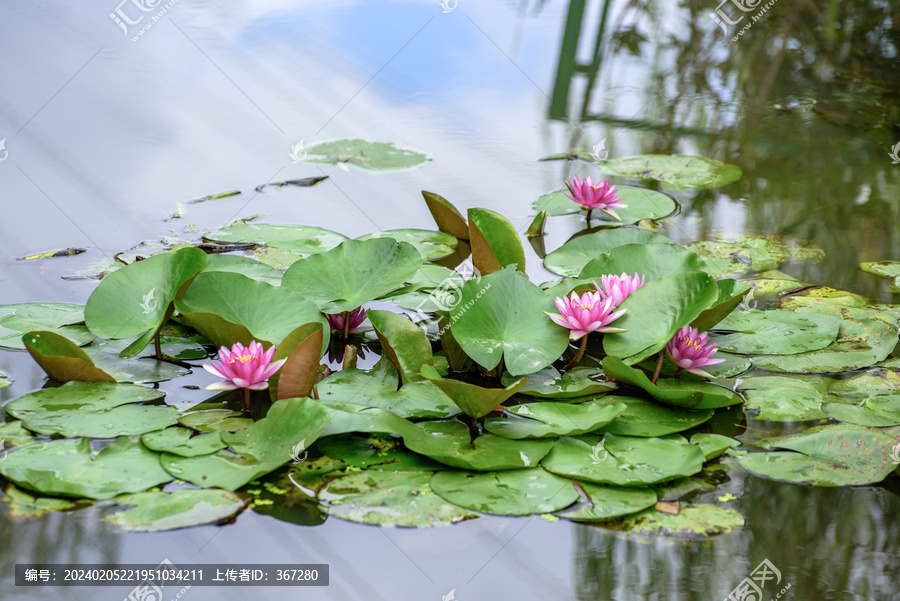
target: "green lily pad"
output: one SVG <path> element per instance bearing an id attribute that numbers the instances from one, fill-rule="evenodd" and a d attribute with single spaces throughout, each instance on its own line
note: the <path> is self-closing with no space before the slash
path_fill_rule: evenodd
<path id="1" fill-rule="evenodd" d="M 180 361 L 196 360 L 200 360 L 208 358 L 209 354 L 204 347 L 200 344 L 186 340 L 182 338 L 166 336 L 160 336 L 161 350 L 163 354 Z"/>
<path id="2" fill-rule="evenodd" d="M 661 512 L 655 509 L 649 509 L 603 524 L 604 527 L 634 535 L 686 539 L 708 538 L 716 535 L 728 533 L 740 528 L 745 524 L 741 514 L 735 510 L 710 504 L 681 506 L 679 513 L 675 515 Z"/>
<path id="3" fill-rule="evenodd" d="M 332 314 L 355 309 L 400 287 L 416 274 L 422 262 L 419 252 L 410 244 L 384 238 L 369 240 L 348 240 L 328 252 L 311 256 L 296 262 L 288 269 L 283 278 L 282 287 L 300 292 L 303 296 L 316 303 L 322 311 Z"/>
<path id="4" fill-rule="evenodd" d="M 900 292 L 900 262 L 886 260 L 884 261 L 860 263 L 858 268 L 863 271 L 883 278 L 887 278 L 891 280 L 890 289 L 893 292 Z M 3 320 L 0 320 L 1 325 Z"/>
<path id="5" fill-rule="evenodd" d="M 560 357 L 568 345 L 569 331 L 551 321 L 543 312 L 555 312 L 553 300 L 524 276 L 510 267 L 464 284 L 461 293 L 461 301 L 451 312 L 451 330 L 456 341 L 466 354 L 486 369 L 494 369 L 503 358 L 507 370 L 514 376 L 532 373 L 547 366 Z"/>
<path id="6" fill-rule="evenodd" d="M 72 341 L 59 334 L 49 331 L 33 331 L 26 333 L 23 337 L 23 341 L 29 353 L 32 357 L 50 377 L 60 382 L 79 381 L 89 382 L 106 381 L 115 382 L 112 376 L 94 365 L 93 360 L 80 348 Z"/>
<path id="7" fill-rule="evenodd" d="M 171 426 L 178 422 L 180 413 L 176 408 L 128 404 L 118 407 L 93 411 L 78 410 L 41 411 L 27 416 L 24 420 L 25 427 L 40 434 L 71 437 L 106 438 L 137 435 Z"/>
<path id="8" fill-rule="evenodd" d="M 183 425 L 191 429 L 206 433 L 232 432 L 246 428 L 253 425 L 254 421 L 249 418 L 240 417 L 241 413 L 225 409 L 210 409 L 190 412 L 182 416 L 178 421 Z"/>
<path id="9" fill-rule="evenodd" d="M 137 384 L 158 382 L 174 379 L 190 373 L 189 369 L 164 361 L 157 360 L 152 349 L 146 349 L 140 356 L 122 359 L 121 355 L 130 344 L 131 340 L 100 340 L 89 346 L 82 347 L 83 352 L 89 356 L 97 368 L 101 369 L 119 382 L 129 382 Z M 170 345 L 162 350 L 176 352 L 186 347 L 178 345 Z"/>
<path id="10" fill-rule="evenodd" d="M 295 291 L 284 287 L 275 287 L 263 282 L 256 281 L 238 273 L 220 272 L 200 273 L 182 299 L 176 302 L 176 307 L 187 322 L 218 346 L 230 347 L 238 341 L 247 346 L 255 339 L 266 347 L 279 344 L 300 325 L 316 322 L 322 324 L 323 332 L 331 332 L 327 320 L 319 311 L 317 306 Z M 325 333 L 322 348 L 323 354 L 327 349 L 329 336 Z"/>
<path id="11" fill-rule="evenodd" d="M 7 386 L 12 382 L 11 378 L 1 371 L 0 372 L 0 388 L 3 388 Z"/>
<path id="12" fill-rule="evenodd" d="M 883 369 L 871 369 L 866 372 L 852 377 L 835 381 L 829 387 L 829 394 L 862 399 L 882 395 L 891 395 L 900 393 L 900 372 Z"/>
<path id="13" fill-rule="evenodd" d="M 752 366 L 750 359 L 744 356 L 720 351 L 717 347 L 714 358 L 725 360 L 721 363 L 702 368 L 716 379 L 723 379 L 732 378 L 749 370 Z M 669 379 L 673 378 L 678 366 L 670 360 L 664 359 L 660 374 L 661 378 Z M 695 382 L 709 382 L 708 378 L 684 371 L 679 376 L 680 380 Z M 638 365 L 645 371 L 652 373 L 655 368 L 658 356 L 649 358 Z"/>
<path id="14" fill-rule="evenodd" d="M 97 411 L 116 407 L 130 403 L 139 403 L 158 400 L 165 396 L 165 392 L 144 386 L 103 382 L 89 383 L 74 381 L 59 387 L 42 389 L 18 398 L 7 404 L 5 408 L 8 414 L 18 419 L 24 419 L 37 413 L 80 409 L 87 411 Z"/>
<path id="15" fill-rule="evenodd" d="M 216 242 L 239 243 L 254 243 L 282 249 L 298 255 L 307 255 L 325 252 L 335 247 L 349 238 L 343 235 L 333 231 L 317 227 L 301 225 L 261 224 L 254 224 L 242 222 L 237 222 L 212 234 L 209 239 Z M 239 270 L 230 269 L 226 271 L 237 271 L 252 278 L 251 274 Z"/>
<path id="16" fill-rule="evenodd" d="M 562 437 L 540 464 L 546 469 L 557 474 L 597 483 L 624 486 L 645 486 L 695 474 L 701 471 L 706 455 L 696 446 L 690 444 L 678 434 L 662 438 L 619 436 L 607 433 L 602 440 L 585 437 Z M 595 445 L 587 442 L 596 440 Z"/>
<path id="17" fill-rule="evenodd" d="M 704 157 L 696 156 L 648 154 L 613 158 L 606 161 L 600 167 L 608 175 L 661 181 L 677 188 L 689 188 L 712 189 L 730 184 L 740 179 L 742 174 L 739 167 Z"/>
<path id="18" fill-rule="evenodd" d="M 523 405 L 508 407 L 507 411 L 526 419 L 508 418 L 488 418 L 485 422 L 485 429 L 494 434 L 511 439 L 522 439 L 570 436 L 588 433 L 603 427 L 617 418 L 627 408 L 621 403 L 612 404 L 595 402 L 589 402 L 578 404 L 568 404 L 549 402 L 536 402 Z"/>
<path id="19" fill-rule="evenodd" d="M 841 318 L 812 312 L 774 311 L 762 311 L 756 310 L 733 312 L 716 325 L 716 330 L 733 330 L 738 333 L 712 336 L 710 341 L 718 343 L 718 348 L 732 352 L 750 354 L 787 355 L 823 349 L 836 340 L 841 324 Z"/>
<path id="20" fill-rule="evenodd" d="M 369 310 L 367 315 L 375 330 L 385 354 L 399 372 L 403 384 L 423 380 L 421 373 L 422 366 L 427 365 L 433 366 L 432 348 L 423 331 L 407 318 L 392 312 L 387 311 Z"/>
<path id="21" fill-rule="evenodd" d="M 640 437 L 657 437 L 684 431 L 706 422 L 714 415 L 713 409 L 703 410 L 685 410 L 638 398 L 608 395 L 596 402 L 617 404 L 621 403 L 625 405 L 625 411 L 601 431 L 613 434 Z"/>
<path id="22" fill-rule="evenodd" d="M 109 515 L 103 518 L 120 530 L 130 532 L 156 532 L 219 522 L 232 518 L 244 509 L 247 502 L 232 492 L 221 490 L 181 489 L 171 492 L 146 492 L 120 496 L 115 499 L 115 508 L 128 508 Z"/>
<path id="23" fill-rule="evenodd" d="M 411 472 L 365 471 L 348 475 L 331 481 L 319 496 L 320 500 L 328 504 L 327 508 L 329 515 L 355 522 L 382 526 L 425 527 L 447 526 L 479 516 L 457 505 L 449 503 L 435 493 L 429 484 L 434 471 Z"/>
<path id="24" fill-rule="evenodd" d="M 733 311 L 739 305 L 743 305 L 745 299 L 752 303 L 752 292 L 747 284 L 731 279 L 721 279 L 716 281 L 719 295 L 715 304 L 701 313 L 690 325 L 696 328 L 701 332 L 709 330 Z"/>
<path id="25" fill-rule="evenodd" d="M 484 473 L 471 473 L 455 471 L 438 472 L 431 479 L 431 485 L 435 492 L 446 500 L 459 506 L 483 513 L 506 515 L 518 515 L 541 514 L 560 510 L 570 505 L 578 499 L 578 494 L 570 480 L 556 476 L 540 468 Z"/>
<path id="26" fill-rule="evenodd" d="M 26 349 L 21 339 L 24 333 L 36 330 L 51 331 L 67 338 L 79 346 L 90 343 L 95 337 L 84 325 L 80 325 L 84 320 L 84 306 L 67 303 L 20 303 L 18 304 L 0 305 L 0 347 L 19 349 Z"/>
<path id="27" fill-rule="evenodd" d="M 449 397 L 430 381 L 411 382 L 398 389 L 399 377 L 395 368 L 387 359 L 383 358 L 369 372 L 353 368 L 340 370 L 323 379 L 317 387 L 320 400 L 331 402 L 336 401 L 355 404 L 364 407 L 379 407 L 390 411 L 404 418 L 439 418 L 450 417 L 459 414 L 459 410 Z"/>
<path id="28" fill-rule="evenodd" d="M 691 436 L 690 443 L 698 446 L 704 454 L 708 461 L 720 456 L 729 449 L 739 445 L 740 442 L 732 438 L 712 433 L 698 433 Z"/>
<path id="29" fill-rule="evenodd" d="M 419 167 L 432 159 L 427 154 L 413 150 L 395 147 L 393 143 L 383 142 L 375 142 L 359 139 L 341 139 L 321 142 L 307 148 L 307 156 L 304 162 L 333 164 L 348 163 L 364 170 L 381 171 L 394 171 L 403 170 Z"/>
<path id="30" fill-rule="evenodd" d="M 886 427 L 900 425 L 900 394 L 892 397 L 877 397 L 878 402 L 872 403 L 876 399 L 872 399 L 861 405 L 850 404 L 837 402 L 824 402 L 820 407 L 821 412 L 826 416 L 839 421 L 869 427 Z"/>
<path id="31" fill-rule="evenodd" d="M 662 244 L 675 245 L 672 241 L 664 236 L 648 230 L 636 228 L 617 228 L 603 230 L 574 238 L 550 253 L 545 257 L 543 263 L 545 268 L 552 272 L 563 276 L 572 277 L 578 276 L 589 262 L 600 255 L 608 252 L 617 247 L 628 244 Z"/>
<path id="32" fill-rule="evenodd" d="M 527 382 L 527 378 L 523 378 L 504 388 L 487 388 L 461 381 L 441 378 L 436 369 L 428 365 L 424 365 L 421 374 L 437 387 L 447 396 L 468 416 L 478 419 L 490 413 L 522 388 Z"/>
<path id="33" fill-rule="evenodd" d="M 587 263 L 579 275 L 579 279 L 596 279 L 599 283 L 602 275 L 626 273 L 631 274 L 636 273 L 645 277 L 648 282 L 679 273 L 694 271 L 711 272 L 704 260 L 690 251 L 678 246 L 657 244 L 624 244 L 598 256 Z"/>
<path id="34" fill-rule="evenodd" d="M 157 452 L 165 452 L 184 457 L 191 457 L 210 454 L 223 449 L 227 446 L 222 440 L 219 432 L 198 435 L 192 437 L 193 431 L 187 428 L 175 427 L 144 434 L 141 438 L 142 443 L 148 448 Z"/>
<path id="35" fill-rule="evenodd" d="M 363 240 L 383 238 L 390 238 L 400 242 L 407 242 L 416 248 L 420 253 L 423 261 L 431 261 L 443 258 L 453 254 L 459 241 L 453 236 L 443 232 L 418 229 L 396 229 L 367 234 L 356 239 Z"/>
<path id="36" fill-rule="evenodd" d="M 826 401 L 826 392 L 832 380 L 823 378 L 815 378 L 792 376 L 754 376 L 743 379 L 740 386 L 745 398 L 745 409 L 754 414 L 759 419 L 774 421 L 807 421 L 825 418 L 819 408 L 820 404 Z"/>
<path id="37" fill-rule="evenodd" d="M 279 344 L 272 358 L 273 362 L 286 360 L 280 369 L 268 379 L 268 389 L 272 401 L 289 398 L 300 398 L 310 396 L 318 379 L 324 331 L 321 322 L 312 322 L 298 327 Z"/>
<path id="38" fill-rule="evenodd" d="M 85 438 L 39 442 L 15 449 L 7 453 L 0 465 L 0 474 L 22 487 L 47 494 L 98 499 L 108 499 L 124 493 L 138 492 L 170 481 L 173 477 L 160 467 L 159 456 L 142 446 L 137 437 L 120 437 L 108 445 L 93 458 L 89 439 Z"/>
<path id="39" fill-rule="evenodd" d="M 449 234 L 459 239 L 468 240 L 469 236 L 468 224 L 465 219 L 456 207 L 444 198 L 432 192 L 422 191 L 422 194 L 427 205 L 440 230 Z"/>
<path id="40" fill-rule="evenodd" d="M 653 385 L 646 373 L 639 369 L 627 366 L 617 357 L 608 356 L 603 359 L 604 371 L 619 382 L 640 388 L 658 401 L 675 407 L 691 409 L 712 409 L 741 404 L 741 399 L 735 393 L 721 386 L 708 382 L 667 378 L 661 378 Z"/>
<path id="41" fill-rule="evenodd" d="M 161 455 L 160 463 L 173 476 L 200 486 L 235 490 L 250 481 L 266 474 L 287 463 L 314 442 L 324 430 L 330 419 L 329 413 L 317 402 L 311 399 L 287 399 L 274 402 L 266 416 L 249 427 L 233 432 L 222 432 L 222 439 L 235 453 L 223 449 L 214 454 L 192 457 L 181 457 L 170 454 Z"/>
<path id="42" fill-rule="evenodd" d="M 481 274 L 486 275 L 507 267 L 516 269 L 520 272 L 525 273 L 526 260 L 523 247 L 517 230 L 503 215 L 487 209 L 474 208 L 468 210 L 469 238 L 474 268 Z"/>
<path id="43" fill-rule="evenodd" d="M 628 311 L 613 324 L 617 327 L 625 329 L 625 332 L 605 334 L 603 338 L 603 348 L 608 355 L 619 358 L 628 365 L 640 362 L 663 349 L 680 328 L 697 318 L 702 312 L 715 304 L 718 298 L 718 288 L 714 279 L 704 272 L 692 271 L 672 275 L 648 282 L 628 296 L 618 308 Z"/>
<path id="44" fill-rule="evenodd" d="M 837 340 L 825 349 L 785 356 L 777 355 L 758 355 L 751 358 L 754 367 L 782 373 L 820 373 L 848 371 L 872 365 L 886 358 L 897 344 L 897 327 L 880 320 L 866 320 L 844 319 L 841 324 Z"/>
<path id="45" fill-rule="evenodd" d="M 136 261 L 104 277 L 89 298 L 84 310 L 86 326 L 97 336 L 109 339 L 121 339 L 139 337 L 121 353 L 123 358 L 134 357 L 143 350 L 172 313 L 172 302 L 182 296 L 194 277 L 209 265 L 208 255 L 198 248 L 188 247 L 172 252 L 159 253 L 141 261 Z"/>
<path id="46" fill-rule="evenodd" d="M 898 442 L 894 437 L 883 431 L 848 424 L 836 424 L 812 428 L 798 434 L 764 439 L 756 443 L 765 448 L 787 449 L 792 452 L 751 453 L 737 458 L 740 464 L 751 472 L 774 479 L 820 486 L 859 486 L 880 482 L 897 467 L 891 456 L 891 447 Z"/>
<path id="47" fill-rule="evenodd" d="M 651 488 L 618 487 L 594 484 L 585 482 L 580 485 L 592 504 L 582 503 L 570 509 L 557 513 L 559 517 L 574 521 L 585 522 L 601 521 L 634 513 L 653 506 L 658 501 L 657 493 Z"/>
<path id="48" fill-rule="evenodd" d="M 45 516 L 52 511 L 67 511 L 79 507 L 75 502 L 63 499 L 50 497 L 35 497 L 10 484 L 4 492 L 3 500 L 7 505 L 6 514 L 11 517 L 40 518 Z"/>
<path id="49" fill-rule="evenodd" d="M 713 240 L 696 242 L 687 246 L 688 249 L 705 258 L 717 276 L 729 273 L 742 272 L 747 270 L 764 271 L 774 269 L 791 261 L 819 263 L 824 257 L 824 251 L 810 241 L 779 235 L 728 234 L 718 236 Z"/>
<path id="50" fill-rule="evenodd" d="M 633 224 L 644 219 L 660 219 L 668 216 L 675 212 L 678 206 L 676 201 L 668 195 L 660 192 L 632 186 L 616 186 L 617 195 L 628 208 L 615 210 L 621 218 L 621 222 L 616 221 L 599 211 L 594 212 L 592 216 L 611 223 L 620 224 Z M 532 205 L 536 212 L 546 211 L 550 215 L 560 215 L 584 213 L 582 206 L 568 198 L 563 190 L 558 190 L 541 196 Z"/>
<path id="51" fill-rule="evenodd" d="M 550 450 L 553 445 L 553 440 L 512 440 L 491 434 L 483 434 L 471 442 L 469 429 L 458 420 L 425 422 L 421 424 L 410 424 L 397 432 L 402 436 L 407 447 L 411 450 L 453 467 L 477 471 L 500 470 L 535 467 Z"/>
<path id="52" fill-rule="evenodd" d="M 310 469 L 312 462 L 305 461 L 296 465 L 290 470 L 278 470 L 245 487 L 241 492 L 252 495 L 251 508 L 256 513 L 269 516 L 288 523 L 309 526 L 320 525 L 326 521 L 327 516 L 315 497 L 305 486 L 302 474 L 311 474 L 315 472 Z M 331 462 L 330 458 L 321 458 Z"/>
<path id="53" fill-rule="evenodd" d="M 528 375 L 528 382 L 518 393 L 539 398 L 568 399 L 602 394 L 614 390 L 619 386 L 614 382 L 605 380 L 601 369 L 592 367 L 576 367 L 562 375 L 555 367 L 550 366 L 537 372 Z M 504 373 L 501 381 L 506 387 L 514 382 L 515 378 L 508 373 Z"/>
<path id="54" fill-rule="evenodd" d="M 367 470 L 416 471 L 436 471 L 448 469 L 446 466 L 421 455 L 414 453 L 403 448 L 401 439 L 375 434 L 364 436 L 350 434 L 322 437 L 317 444 L 318 450 L 326 456 L 337 459 L 352 466 Z"/>
<path id="55" fill-rule="evenodd" d="M 249 257 L 239 255 L 217 254 L 209 255 L 210 263 L 204 272 L 227 272 L 238 273 L 255 280 L 264 282 L 274 286 L 280 286 L 283 273 L 269 265 Z"/>
<path id="56" fill-rule="evenodd" d="M 34 442 L 34 438 L 31 432 L 24 428 L 21 421 L 6 422 L 0 426 L 0 450 L 8 450 L 12 448 L 26 445 Z"/>

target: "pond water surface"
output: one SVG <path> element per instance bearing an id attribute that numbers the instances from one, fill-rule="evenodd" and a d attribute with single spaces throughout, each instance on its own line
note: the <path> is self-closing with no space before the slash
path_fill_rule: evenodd
<path id="1" fill-rule="evenodd" d="M 735 42 L 711 19 L 715 1 L 612 3 L 578 0 L 437 1 L 282 0 L 236 3 L 178 0 L 133 42 L 144 23 L 120 27 L 109 15 L 119 9 L 136 16 L 133 5 L 94 0 L 6 5 L 0 9 L 0 135 L 9 154 L 0 165 L 0 304 L 38 300 L 84 303 L 97 281 L 62 277 L 88 274 L 119 251 L 166 235 L 193 238 L 240 218 L 263 212 L 266 222 L 315 225 L 355 236 L 387 228 L 434 228 L 419 191 L 434 190 L 461 208 L 484 207 L 503 212 L 522 232 L 533 217 L 532 202 L 571 175 L 599 174 L 584 162 L 537 162 L 537 158 L 603 142 L 611 157 L 650 153 L 703 155 L 739 166 L 745 175 L 735 184 L 708 191 L 670 190 L 683 206 L 662 231 L 680 244 L 707 238 L 719 231 L 785 234 L 812 241 L 826 252 L 821 263 L 788 265 L 783 270 L 802 281 L 822 283 L 887 302 L 898 302 L 883 280 L 857 270 L 858 262 L 900 258 L 900 165 L 893 165 L 888 151 L 899 139 L 897 2 L 813 3 L 781 0 Z M 182 599 L 445 599 L 720 600 L 766 558 L 781 572 L 781 584 L 768 583 L 764 598 L 799 599 L 900 600 L 900 488 L 896 474 L 879 486 L 828 489 L 779 483 L 739 473 L 727 487 L 747 525 L 737 533 L 701 541 L 629 540 L 592 526 L 540 518 L 479 518 L 443 529 L 382 529 L 331 519 L 318 526 L 298 525 L 246 510 L 235 523 L 154 534 L 122 534 L 80 512 L 14 520 L 0 503 L 0 596 L 11 599 L 108 600 L 125 598 L 131 588 L 14 587 L 13 565 L 19 563 L 329 563 L 328 588 L 191 588 Z M 334 138 L 384 140 L 429 152 L 434 160 L 418 170 L 379 175 L 291 161 L 292 146 Z M 25 352 L 0 351 L 0 370 L 16 380 L 0 392 L 3 403 L 44 386 L 46 376 Z M 582 19 L 577 59 L 588 64 L 600 30 L 603 59 L 589 92 L 586 74 L 560 58 L 565 27 Z M 716 430 L 746 441 L 783 430 L 783 425 L 745 419 L 741 410 L 717 414 Z M 211 383 L 206 373 L 161 385 L 171 399 L 198 402 L 208 394 L 181 387 Z M 544 244 L 551 251 L 583 227 L 582 219 L 554 217 Z M 330 179 L 314 187 L 253 191 L 259 184 L 325 174 Z M 79 256 L 32 262 L 14 258 L 66 246 L 89 249 Z M 528 248 L 528 272 L 536 283 L 553 278 Z M 197 205 L 185 201 L 231 189 L 242 194 Z M 183 218 L 165 222 L 182 204 Z"/>

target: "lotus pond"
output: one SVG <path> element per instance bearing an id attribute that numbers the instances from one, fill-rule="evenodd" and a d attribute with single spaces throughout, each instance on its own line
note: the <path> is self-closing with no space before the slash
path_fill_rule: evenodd
<path id="1" fill-rule="evenodd" d="M 897 61 L 888 8 L 868 1 L 818 12 L 783 1 L 734 41 L 708 16 L 716 7 L 549 0 L 535 3 L 395 2 L 244 6 L 233 13 L 211 5 L 177 5 L 150 29 L 94 21 L 61 5 L 49 31 L 57 34 L 74 25 L 107 40 L 95 48 L 34 29 L 39 9 L 3 9 L 22 29 L 9 35 L 57 62 L 42 82 L 5 66 L 0 73 L 26 91 L 14 98 L 0 171 L 4 202 L 0 338 L 2 587 L 8 598 L 53 599 L 364 599 L 900 599 L 900 262 Z M 160 598 L 126 587 L 16 587 L 15 563 L 160 564 L 330 564 L 328 587 L 166 587 Z M 117 128 L 133 122 L 134 145 L 107 131 L 103 106 L 84 108 L 99 87 L 127 108 L 114 117 Z M 175 114 L 159 107 L 183 99 Z"/>

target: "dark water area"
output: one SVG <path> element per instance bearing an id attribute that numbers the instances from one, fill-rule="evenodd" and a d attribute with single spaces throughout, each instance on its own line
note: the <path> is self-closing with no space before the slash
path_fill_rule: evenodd
<path id="1" fill-rule="evenodd" d="M 680 244 L 709 239 L 720 233 L 782 234 L 811 241 L 826 253 L 821 262 L 789 264 L 781 269 L 795 278 L 897 304 L 886 281 L 856 269 L 860 262 L 900 258 L 900 169 L 889 153 L 900 140 L 900 2 L 817 2 L 780 0 L 732 42 L 754 13 L 723 31 L 712 17 L 716 2 L 495 1 L 266 1 L 229 4 L 176 0 L 152 26 L 116 24 L 110 13 L 157 15 L 113 2 L 7 4 L 0 9 L 0 139 L 6 138 L 0 164 L 0 304 L 31 301 L 86 302 L 97 281 L 82 277 L 101 271 L 114 255 L 144 241 L 194 240 L 239 218 L 261 213 L 265 222 L 316 225 L 353 237 L 390 228 L 435 228 L 419 191 L 433 190 L 461 208 L 484 207 L 504 213 L 522 233 L 533 217 L 532 202 L 573 175 L 600 175 L 596 166 L 582 162 L 537 162 L 537 158 L 603 142 L 611 157 L 653 153 L 701 155 L 739 166 L 744 176 L 734 184 L 710 190 L 679 190 L 643 183 L 674 195 L 682 208 L 660 231 Z M 15 587 L 14 563 L 329 563 L 329 587 L 288 588 L 192 587 L 181 599 L 435 599 L 530 599 L 719 601 L 766 559 L 782 577 L 766 584 L 762 599 L 900 601 L 900 487 L 896 473 L 879 486 L 823 488 L 780 483 L 749 475 L 728 458 L 730 482 L 707 495 L 735 495 L 729 506 L 744 515 L 744 529 L 707 540 L 630 540 L 593 526 L 542 518 L 484 517 L 441 529 L 386 529 L 330 519 L 319 525 L 301 525 L 246 510 L 233 524 L 145 534 L 120 534 L 88 510 L 19 519 L 0 501 L 0 599 L 104 600 L 127 599 L 131 587 Z M 418 170 L 383 174 L 291 162 L 292 147 L 336 137 L 388 141 L 429 152 L 433 160 Z M 2 404 L 45 385 L 45 374 L 25 352 L 2 350 L 0 369 L 15 381 L 0 391 Z M 714 417 L 715 431 L 747 442 L 786 430 L 784 425 L 745 418 L 740 408 Z M 171 401 L 199 403 L 211 378 L 197 369 L 191 377 L 161 384 Z M 544 244 L 549 252 L 583 228 L 583 218 L 554 217 Z M 87 248 L 84 254 L 40 261 L 16 261 L 18 257 L 68 247 Z M 330 178 L 314 187 L 255 188 L 263 183 L 323 175 Z M 555 278 L 526 244 L 528 272 L 535 283 Z M 231 190 L 242 194 L 194 205 L 188 200 Z M 168 586 L 161 601 L 173 600 L 180 591 Z M 719 4 L 734 19 L 740 11 Z"/>

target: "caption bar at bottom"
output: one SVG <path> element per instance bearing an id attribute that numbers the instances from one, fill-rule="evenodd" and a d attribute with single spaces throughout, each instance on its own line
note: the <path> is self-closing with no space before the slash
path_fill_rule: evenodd
<path id="1" fill-rule="evenodd" d="M 329 586 L 329 564 L 182 564 L 177 567 L 172 565 L 134 564 L 16 564 L 15 569 L 15 586 L 119 586 L 152 583 L 159 585 L 196 586 Z"/>

